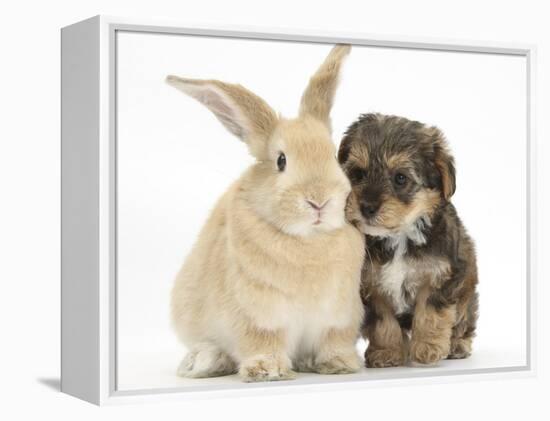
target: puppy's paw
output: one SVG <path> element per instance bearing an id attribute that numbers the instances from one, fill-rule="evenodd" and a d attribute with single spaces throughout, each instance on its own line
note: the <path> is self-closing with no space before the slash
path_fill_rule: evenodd
<path id="1" fill-rule="evenodd" d="M 460 339 L 456 340 L 451 340 L 451 349 L 446 359 L 461 359 L 468 358 L 471 354 L 471 339 Z"/>
<path id="2" fill-rule="evenodd" d="M 414 337 L 410 345 L 410 357 L 412 365 L 423 365 L 432 366 L 437 364 L 441 360 L 447 357 L 449 353 L 449 346 L 445 347 L 435 343 L 414 340 Z"/>
<path id="3" fill-rule="evenodd" d="M 276 381 L 283 380 L 290 380 L 296 378 L 296 373 L 292 370 L 288 364 L 272 356 L 261 356 L 244 361 L 241 365 L 238 373 L 242 380 L 246 382 Z"/>
<path id="4" fill-rule="evenodd" d="M 368 347 L 365 353 L 365 363 L 366 367 L 371 368 L 376 368 L 395 367 L 399 366 L 404 365 L 405 362 L 403 352 L 401 349 L 393 349 L 389 348 L 383 349 L 373 349 Z"/>
<path id="5" fill-rule="evenodd" d="M 324 360 L 316 362 L 312 368 L 313 371 L 320 374 L 347 374 L 354 373 L 360 370 L 361 366 L 360 360 L 357 354 L 354 352 L 349 354 L 336 355 Z"/>

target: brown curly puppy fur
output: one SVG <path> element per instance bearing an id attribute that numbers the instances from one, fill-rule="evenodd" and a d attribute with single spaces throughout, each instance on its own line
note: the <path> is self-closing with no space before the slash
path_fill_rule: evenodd
<path id="1" fill-rule="evenodd" d="M 385 367 L 402 365 L 409 361 L 421 364 L 434 364 L 445 358 L 464 358 L 470 355 L 477 321 L 478 303 L 476 290 L 477 272 L 474 245 L 461 222 L 450 199 L 455 190 L 455 166 L 443 135 L 439 129 L 400 117 L 375 114 L 366 114 L 348 128 L 340 146 L 338 159 L 353 184 L 346 211 L 348 219 L 366 235 L 366 258 L 363 270 L 361 293 L 366 312 L 362 333 L 369 342 L 365 357 L 367 367 Z"/>

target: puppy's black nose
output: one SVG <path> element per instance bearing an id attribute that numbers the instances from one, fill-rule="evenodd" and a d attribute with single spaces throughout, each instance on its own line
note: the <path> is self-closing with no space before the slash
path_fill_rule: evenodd
<path id="1" fill-rule="evenodd" d="M 360 206 L 360 210 L 364 217 L 370 217 L 374 216 L 377 212 L 379 208 L 379 204 L 373 203 L 371 202 L 367 203 L 363 202 Z"/>

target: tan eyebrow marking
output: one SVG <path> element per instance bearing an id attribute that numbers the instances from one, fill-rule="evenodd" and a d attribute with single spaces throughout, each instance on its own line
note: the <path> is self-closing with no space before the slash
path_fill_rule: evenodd
<path id="1" fill-rule="evenodd" d="M 387 161 L 388 168 L 393 169 L 403 166 L 409 166 L 410 157 L 409 154 L 405 153 L 399 153 L 389 157 L 385 157 L 386 163 Z"/>
<path id="2" fill-rule="evenodd" d="M 366 168 L 369 166 L 369 155 L 368 148 L 362 144 L 361 146 L 353 145 L 349 153 L 348 161 L 353 161 L 353 163 L 361 167 Z"/>

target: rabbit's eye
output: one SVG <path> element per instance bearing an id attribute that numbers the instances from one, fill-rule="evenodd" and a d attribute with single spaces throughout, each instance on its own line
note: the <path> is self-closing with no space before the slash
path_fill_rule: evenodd
<path id="1" fill-rule="evenodd" d="M 279 171 L 283 172 L 286 166 L 286 157 L 284 153 L 280 153 L 278 158 L 277 161 L 277 166 L 279 170 Z"/>

